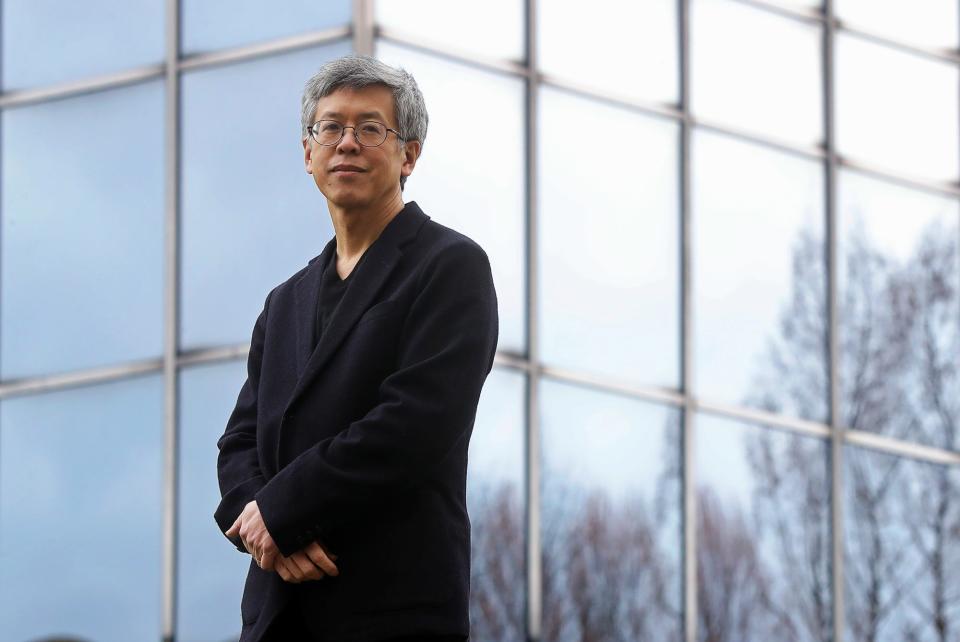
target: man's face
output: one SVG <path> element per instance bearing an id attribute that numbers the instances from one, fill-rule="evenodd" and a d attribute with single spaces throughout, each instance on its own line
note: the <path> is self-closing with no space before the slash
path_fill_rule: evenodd
<path id="1" fill-rule="evenodd" d="M 333 120 L 348 128 L 338 144 L 327 146 L 319 145 L 308 133 L 304 145 L 306 171 L 312 175 L 316 184 L 331 205 L 346 209 L 373 207 L 388 203 L 400 195 L 399 176 L 409 176 L 413 169 L 421 146 L 418 141 L 398 142 L 395 132 L 387 132 L 387 139 L 378 147 L 364 147 L 357 142 L 352 127 L 363 121 L 377 121 L 392 129 L 399 129 L 395 118 L 392 91 L 384 86 L 371 86 L 360 89 L 342 88 L 319 100 L 313 121 Z"/>

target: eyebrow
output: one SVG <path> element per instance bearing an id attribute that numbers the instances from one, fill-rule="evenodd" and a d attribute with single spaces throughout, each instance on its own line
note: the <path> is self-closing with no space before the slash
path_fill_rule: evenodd
<path id="1" fill-rule="evenodd" d="M 357 115 L 358 119 L 361 120 L 372 118 L 377 118 L 386 121 L 385 117 L 378 111 L 367 111 Z M 332 111 L 326 111 L 321 114 L 319 119 L 322 120 L 330 118 L 334 119 L 336 118 L 343 119 L 344 117 L 343 113 Z"/>

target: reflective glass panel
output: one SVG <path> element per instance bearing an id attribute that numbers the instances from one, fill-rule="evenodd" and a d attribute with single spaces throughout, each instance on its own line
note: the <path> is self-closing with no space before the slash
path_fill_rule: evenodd
<path id="1" fill-rule="evenodd" d="M 224 430 L 246 376 L 246 363 L 242 360 L 190 368 L 180 373 L 180 441 L 179 454 L 178 587 L 177 641 L 186 642 L 237 639 L 240 633 L 240 602 L 250 556 L 239 553 L 221 532 L 212 515 L 220 501 L 217 473 L 217 442 Z"/>
<path id="2" fill-rule="evenodd" d="M 541 525 L 543 596 L 543 640 L 640 640 L 679 641 L 681 604 L 679 411 L 546 379 L 542 382 Z"/>
<path id="3" fill-rule="evenodd" d="M 389 30 L 395 30 L 419 43 L 450 47 L 466 53 L 478 54 L 484 57 L 517 60 L 522 60 L 524 44 L 524 3 L 513 0 L 487 0 L 481 3 L 450 2 L 446 0 L 379 0 L 375 3 L 376 23 Z"/>
<path id="4" fill-rule="evenodd" d="M 955 638 L 960 628 L 960 612 L 957 608 L 960 578 L 956 570 L 960 564 L 960 469 L 920 462 L 858 448 L 847 448 L 845 452 L 845 568 L 846 642 L 869 640 L 877 642 L 938 642 Z"/>
<path id="5" fill-rule="evenodd" d="M 0 639 L 13 641 L 75 639 L 118 642 L 161 638 L 161 545 L 163 436 L 162 431 L 163 401 L 161 377 L 151 376 L 6 400 L 0 403 L 0 542 Z"/>
<path id="6" fill-rule="evenodd" d="M 821 96 L 819 30 L 813 26 L 730 0 L 695 0 L 692 4 L 691 63 L 692 81 L 692 111 L 698 117 L 803 145 L 815 145 L 822 138 L 822 100 Z"/>
<path id="7" fill-rule="evenodd" d="M 182 291 L 181 338 L 184 348 L 249 341 L 252 327 L 268 291 L 307 264 L 334 235 L 325 199 L 305 170 L 299 122 L 300 96 L 303 85 L 324 61 L 349 52 L 345 43 L 228 66 L 187 73 L 183 76 L 182 165 Z"/>
<path id="8" fill-rule="evenodd" d="M 0 371 L 4 378 L 30 376 L 159 356 L 162 338 L 163 214 L 163 91 L 161 82 L 153 82 L 3 111 L 0 178 L 0 263 Z"/>
<path id="9" fill-rule="evenodd" d="M 958 174 L 958 70 L 956 66 L 923 58 L 839 33 L 836 39 L 836 94 L 837 144 L 840 153 L 910 176 L 940 180 L 956 181 Z"/>
<path id="10" fill-rule="evenodd" d="M 467 488 L 468 509 L 471 522 L 472 563 L 471 572 L 470 638 L 476 642 L 498 642 L 502 640 L 522 640 L 525 636 L 525 587 L 526 583 L 524 521 L 524 411 L 525 379 L 522 373 L 495 367 L 488 376 L 482 392 L 470 443 Z"/>
<path id="11" fill-rule="evenodd" d="M 539 64 L 543 73 L 571 80 L 575 83 L 629 98 L 669 103 L 676 102 L 678 97 L 678 57 L 676 3 L 670 0 L 647 0 L 643 2 L 622 2 L 618 0 L 596 0 L 587 7 L 578 0 L 552 0 L 537 4 Z"/>
<path id="12" fill-rule="evenodd" d="M 518 79 L 483 72 L 380 42 L 377 55 L 388 64 L 401 66 L 414 75 L 422 91 L 430 117 L 427 138 L 414 172 L 407 181 L 403 196 L 406 201 L 415 200 L 431 218 L 469 236 L 482 246 L 490 258 L 498 301 L 500 322 L 499 349 L 523 353 L 525 316 L 524 239 L 524 186 L 523 83 Z M 482 101 L 463 100 L 469 94 L 484 96 Z M 496 141 L 491 149 L 488 145 L 492 137 Z"/>
<path id="13" fill-rule="evenodd" d="M 845 426 L 947 449 L 960 450 L 957 434 L 960 418 L 960 236 L 958 230 L 960 207 L 957 200 L 914 190 L 846 171 L 841 173 L 838 188 L 839 219 L 838 224 L 841 416 Z"/>
<path id="14" fill-rule="evenodd" d="M 816 162 L 708 132 L 696 131 L 693 139 L 692 178 L 693 261 L 695 389 L 699 396 L 730 404 L 743 404 L 818 421 L 827 418 L 826 315 L 822 166 Z"/>
<path id="15" fill-rule="evenodd" d="M 648 117 L 547 88 L 540 93 L 539 172 L 539 247 L 540 337 L 543 359 L 551 365 L 597 373 L 644 384 L 676 386 L 678 375 L 678 319 L 677 126 L 674 122 Z M 599 155 L 591 149 L 591 140 L 603 150 Z"/>
<path id="16" fill-rule="evenodd" d="M 312 0 L 276 0 L 266 3 L 255 0 L 181 0 L 181 25 L 182 51 L 186 54 L 244 45 L 250 43 L 334 27 L 349 25 L 351 17 L 351 2 L 347 0 L 326 0 L 319 2 Z"/>
<path id="17" fill-rule="evenodd" d="M 85 0 L 81 2 L 64 2 L 60 0 L 2 0 L 2 77 L 5 90 L 53 84 L 164 61 L 165 2 L 161 0 L 129 0 L 122 2 L 110 0 Z"/>
<path id="18" fill-rule="evenodd" d="M 698 628 L 700 640 L 774 640 L 786 642 L 829 642 L 832 638 L 832 617 L 830 511 L 830 488 L 828 472 L 828 441 L 759 427 L 700 414 L 697 418 L 696 457 L 698 514 L 697 519 Z"/>
<path id="19" fill-rule="evenodd" d="M 958 3 L 954 0 L 926 0 L 908 3 L 892 0 L 834 0 L 834 12 L 839 18 L 852 27 L 867 30 L 885 36 L 923 46 L 953 49 L 958 45 Z"/>

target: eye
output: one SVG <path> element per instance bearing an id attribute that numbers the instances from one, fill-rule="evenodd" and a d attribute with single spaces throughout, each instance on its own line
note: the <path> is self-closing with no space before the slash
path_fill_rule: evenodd
<path id="1" fill-rule="evenodd" d="M 382 132 L 383 130 L 382 126 L 378 123 L 374 122 L 365 122 L 360 125 L 361 130 L 363 133 L 378 134 Z"/>
<path id="2" fill-rule="evenodd" d="M 339 132 L 343 127 L 338 123 L 334 121 L 321 121 L 318 128 L 318 131 L 326 133 Z"/>

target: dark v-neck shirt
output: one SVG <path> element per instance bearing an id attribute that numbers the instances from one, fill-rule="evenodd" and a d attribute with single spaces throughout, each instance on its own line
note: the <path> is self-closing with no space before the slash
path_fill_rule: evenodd
<path id="1" fill-rule="evenodd" d="M 340 278 L 336 268 L 337 252 L 333 251 L 321 277 L 320 289 L 313 336 L 313 348 L 315 349 L 335 312 L 342 298 L 353 278 L 367 254 L 366 250 L 345 280 Z"/>

